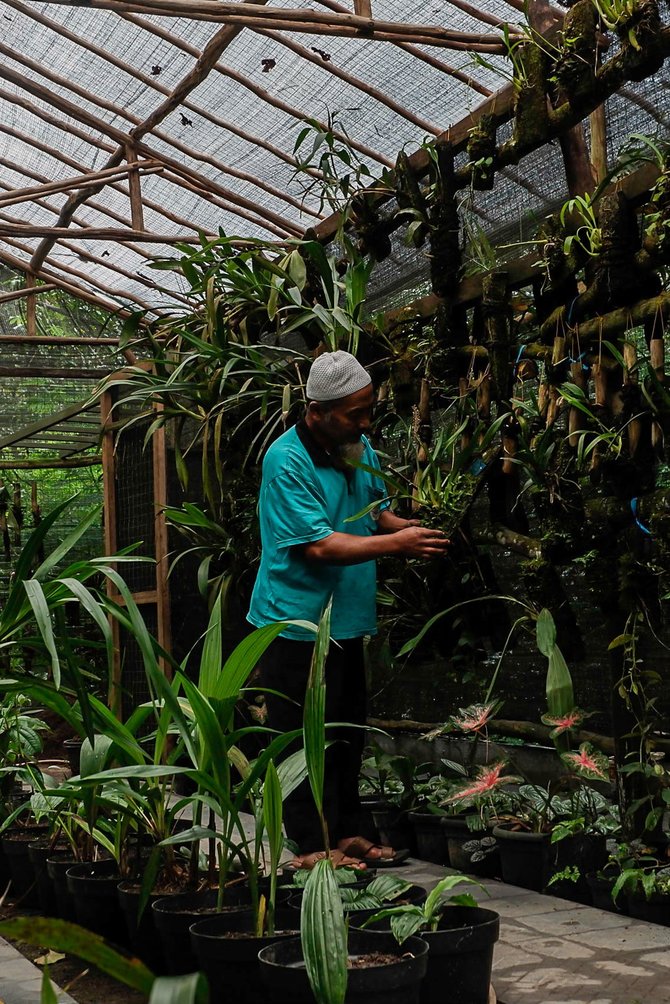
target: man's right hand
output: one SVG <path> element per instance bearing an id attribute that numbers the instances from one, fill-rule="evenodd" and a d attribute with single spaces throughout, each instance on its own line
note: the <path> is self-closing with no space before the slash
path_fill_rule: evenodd
<path id="1" fill-rule="evenodd" d="M 444 555 L 450 543 L 449 539 L 442 531 L 418 526 L 409 526 L 392 534 L 393 543 L 397 548 L 396 552 L 406 557 L 419 558 L 429 558 Z"/>

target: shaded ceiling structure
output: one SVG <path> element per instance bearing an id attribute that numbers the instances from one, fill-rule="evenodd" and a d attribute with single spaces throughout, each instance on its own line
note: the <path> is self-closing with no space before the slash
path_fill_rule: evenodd
<path id="1" fill-rule="evenodd" d="M 335 220 L 327 217 L 294 148 L 305 122 L 327 129 L 377 177 L 394 166 L 399 150 L 407 151 L 420 174 L 427 140 L 444 139 L 462 148 L 471 128 L 489 112 L 497 119 L 499 141 L 509 134 L 513 97 L 507 53 L 528 13 L 548 36 L 559 28 L 566 10 L 543 0 L 533 0 L 527 12 L 523 0 L 445 0 L 430 5 L 396 0 L 249 0 L 245 3 L 211 0 L 26 0 L 0 0 L 0 264 L 24 277 L 25 288 L 0 293 L 0 314 L 12 307 L 11 325 L 17 325 L 17 297 L 25 296 L 25 342 L 37 346 L 36 305 L 63 291 L 120 316 L 139 309 L 154 317 L 184 306 L 186 287 L 180 272 L 151 269 L 154 257 L 174 257 L 174 244 L 198 244 L 201 235 L 284 242 L 313 228 L 324 241 L 335 235 Z M 493 191 L 470 191 L 467 212 L 486 233 L 515 247 L 562 200 L 567 189 L 564 159 L 558 143 L 547 143 L 503 171 Z M 631 131 L 667 135 L 670 118 L 670 77 L 664 67 L 647 79 L 620 87 L 606 99 L 607 152 L 610 163 Z M 395 232 L 390 256 L 375 267 L 369 288 L 369 309 L 402 305 L 428 290 L 427 251 L 406 246 L 402 233 Z M 0 450 L 55 441 L 36 427 L 46 416 L 26 411 L 25 421 L 0 422 Z M 85 401 L 101 363 L 92 336 L 90 363 L 80 358 L 70 397 L 61 396 L 58 413 Z M 18 346 L 3 379 L 31 375 L 67 379 L 67 372 L 49 362 L 46 337 L 43 359 L 27 364 Z M 104 348 L 119 363 L 118 338 Z M 389 217 L 397 206 L 392 198 L 382 209 Z M 590 120 L 584 116 L 583 133 L 589 141 Z M 4 343 L 21 337 L 2 334 Z"/>
<path id="2" fill-rule="evenodd" d="M 0 260 L 11 267 L 116 309 L 121 304 L 154 312 L 180 303 L 180 277 L 148 268 L 153 256 L 169 256 L 173 242 L 196 242 L 198 232 L 277 240 L 298 236 L 322 220 L 316 196 L 306 191 L 292 148 L 306 119 L 329 122 L 375 175 L 392 166 L 401 147 L 410 152 L 465 118 L 504 83 L 502 23 L 522 21 L 522 0 L 478 0 L 477 7 L 462 0 L 431 4 L 374 0 L 373 21 L 368 0 L 345 4 L 328 0 L 237 3 L 208 0 L 94 0 L 90 5 L 3 0 L 0 58 Z M 477 51 L 488 65 L 474 62 Z"/>

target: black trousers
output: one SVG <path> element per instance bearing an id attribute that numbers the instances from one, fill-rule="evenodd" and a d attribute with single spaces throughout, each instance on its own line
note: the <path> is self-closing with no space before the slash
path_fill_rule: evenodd
<path id="1" fill-rule="evenodd" d="M 335 847 L 339 840 L 360 833 L 360 805 L 358 782 L 364 739 L 364 728 L 326 728 L 326 740 L 331 743 L 325 753 L 324 810 L 331 846 Z M 313 650 L 313 643 L 280 638 L 273 642 L 261 661 L 261 679 L 263 687 L 279 692 L 287 698 L 265 693 L 269 727 L 284 732 L 302 728 L 304 698 Z M 344 723 L 364 726 L 366 721 L 366 691 L 362 638 L 331 643 L 325 668 L 326 690 L 326 723 Z M 297 845 L 301 855 L 323 848 L 323 835 L 309 784 L 306 780 L 284 801 L 284 824 L 287 837 Z M 287 755 L 302 745 L 298 742 L 287 750 Z"/>

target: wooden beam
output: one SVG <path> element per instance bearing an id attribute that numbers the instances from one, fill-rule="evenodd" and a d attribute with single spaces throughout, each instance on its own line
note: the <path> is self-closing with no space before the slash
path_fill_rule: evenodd
<path id="1" fill-rule="evenodd" d="M 138 242 L 171 245 L 177 243 L 185 243 L 198 246 L 200 242 L 199 236 L 190 234 L 161 235 L 124 229 L 85 227 L 74 229 L 59 226 L 33 225 L 20 222 L 0 222 L 0 235 L 7 235 L 33 238 L 50 237 L 57 239 L 67 237 L 74 239 L 98 241 L 115 241 Z M 240 240 L 235 243 L 241 247 L 249 247 L 252 242 Z M 209 240 L 217 239 L 219 235 L 208 235 Z"/>
<path id="2" fill-rule="evenodd" d="M 245 75 L 219 61 L 212 67 L 216 72 L 234 81 L 255 95 L 263 102 L 283 112 L 303 124 L 309 117 L 324 131 L 331 129 L 328 123 L 312 116 L 307 112 L 292 105 L 261 87 Z M 138 26 L 148 33 L 164 40 L 179 49 L 197 58 L 201 55 L 200 50 L 183 38 L 155 23 L 133 14 L 121 14 L 123 19 Z M 336 129 L 331 130 L 335 138 L 340 142 L 348 145 L 362 155 L 387 167 L 392 167 L 393 163 L 388 157 L 352 137 L 348 137 Z"/>
<path id="3" fill-rule="evenodd" d="M 44 195 L 60 193 L 75 189 L 83 189 L 94 186 L 98 182 L 102 180 L 108 181 L 127 174 L 136 181 L 138 173 L 155 173 L 163 170 L 162 165 L 156 162 L 146 161 L 139 162 L 135 159 L 135 163 L 117 168 L 112 168 L 75 177 L 51 182 L 17 191 L 12 195 L 0 197 L 0 209 L 17 204 L 31 201 Z"/>
<path id="4" fill-rule="evenodd" d="M 39 271 L 39 275 L 80 299 L 99 307 L 110 313 L 123 317 L 128 316 L 134 312 L 130 308 L 121 306 L 115 302 L 93 293 L 88 289 L 71 282 L 50 270 L 42 267 Z M 30 266 L 28 261 L 18 258 L 0 246 L 0 259 L 11 268 L 23 273 L 30 271 Z M 29 254 L 31 249 L 10 239 L 5 239 L 5 242 L 23 252 Z M 94 286 L 95 282 L 88 280 Z"/>
<path id="5" fill-rule="evenodd" d="M 62 76 L 22 53 L 0 42 L 0 55 L 4 55 L 61 88 L 97 105 L 134 124 L 129 134 L 96 115 L 86 112 L 79 105 L 76 120 L 90 125 L 98 131 L 107 135 L 121 145 L 111 158 L 109 167 L 115 166 L 124 158 L 129 137 L 137 151 L 146 155 L 146 144 L 139 145 L 139 140 L 149 132 L 148 123 L 155 121 L 157 111 L 144 122 L 124 108 L 96 94 L 92 93 L 72 80 Z M 250 173 L 230 166 L 213 157 L 198 151 L 167 133 L 158 132 L 154 124 L 151 129 L 155 136 L 181 153 L 195 160 L 208 164 L 221 173 L 253 185 L 282 202 L 291 205 L 300 212 L 304 211 L 301 203 L 290 195 Z M 291 224 L 288 220 L 255 201 L 245 198 L 232 190 L 228 190 L 228 198 L 288 228 Z M 163 164 L 178 165 L 174 160 L 154 150 L 149 157 Z M 166 100 L 161 107 L 163 115 L 168 115 L 173 109 Z M 57 101 L 52 91 L 51 105 L 62 108 L 61 101 L 71 102 L 61 98 Z M 33 88 L 36 82 L 31 80 L 29 87 L 24 76 L 24 89 L 36 94 Z M 308 209 L 309 214 L 319 219 L 321 215 Z M 6 67 L 2 67 L 2 75 L 9 79 Z"/>
<path id="6" fill-rule="evenodd" d="M 295 41 L 289 37 L 275 31 L 258 29 L 258 33 L 287 48 L 302 58 L 372 98 L 427 133 L 437 136 L 442 132 L 442 128 L 411 111 L 387 94 L 358 77 L 346 71 L 332 62 L 324 62 L 320 56 L 309 48 Z"/>
<path id="7" fill-rule="evenodd" d="M 57 469 L 69 469 L 101 466 L 102 460 L 101 454 L 79 458 L 58 458 L 43 460 L 8 460 L 0 459 L 0 470 L 34 470 Z"/>
<path id="8" fill-rule="evenodd" d="M 100 379 L 106 376 L 109 371 L 105 369 L 91 369 L 42 367 L 34 366 L 8 366 L 0 365 L 0 377 L 33 377 L 49 379 L 58 379 L 63 378 Z"/>
<path id="9" fill-rule="evenodd" d="M 371 0 L 354 0 L 354 11 L 357 16 L 370 19 L 372 17 Z"/>
<path id="10" fill-rule="evenodd" d="M 28 286 L 26 279 L 26 288 L 18 289 L 4 293 L 0 293 L 0 304 L 2 304 L 21 299 L 25 297 L 33 297 L 42 293 L 51 291 L 57 288 L 54 283 L 50 283 L 39 286 Z M 15 337 L 23 340 L 23 336 L 0 336 L 0 341 L 8 337 Z M 32 343 L 36 342 L 37 337 L 36 335 L 31 338 Z"/>
<path id="11" fill-rule="evenodd" d="M 57 21 L 47 17 L 34 8 L 30 8 L 18 0 L 6 0 L 7 5 L 51 30 L 56 34 L 69 40 L 121 70 L 157 92 L 169 97 L 172 91 L 154 76 L 150 76 L 112 53 L 94 44 L 86 38 L 71 31 Z M 253 145 L 265 150 L 293 168 L 299 166 L 296 158 L 267 140 L 242 128 L 237 123 L 222 118 L 203 106 L 185 99 L 181 103 L 181 107 L 226 130 Z"/>
<path id="12" fill-rule="evenodd" d="M 86 345 L 107 346 L 111 348 L 118 347 L 120 339 L 95 336 L 53 336 L 37 335 L 30 340 L 30 345 Z M 14 344 L 27 345 L 27 339 L 25 335 L 12 335 L 0 334 L 0 344 Z M 48 290 L 53 290 L 59 287 L 54 283 L 49 283 L 34 289 L 36 294 Z"/>
<path id="13" fill-rule="evenodd" d="M 392 40 L 396 37 L 411 41 L 472 51 L 481 51 L 503 54 L 507 51 L 503 37 L 489 33 L 457 31 L 433 25 L 385 21 L 351 14 L 322 14 L 312 9 L 295 9 L 252 6 L 247 3 L 226 2 L 224 10 L 216 0 L 145 0 L 135 3 L 118 0 L 89 0 L 83 5 L 80 0 L 47 0 L 45 2 L 68 6 L 86 6 L 123 12 L 153 13 L 162 16 L 184 17 L 225 23 L 231 26 L 256 28 L 265 25 L 282 30 L 315 33 L 315 29 L 322 35 L 333 34 L 370 39 Z M 526 36 L 510 25 L 509 36 L 512 40 Z"/>

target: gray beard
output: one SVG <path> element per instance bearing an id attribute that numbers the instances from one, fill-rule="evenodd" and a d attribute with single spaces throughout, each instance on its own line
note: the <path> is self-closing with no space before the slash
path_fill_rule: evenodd
<path id="1" fill-rule="evenodd" d="M 336 452 L 339 458 L 344 461 L 351 461 L 358 462 L 362 459 L 365 449 L 365 445 L 361 439 L 357 443 L 347 443 L 339 445 Z"/>

